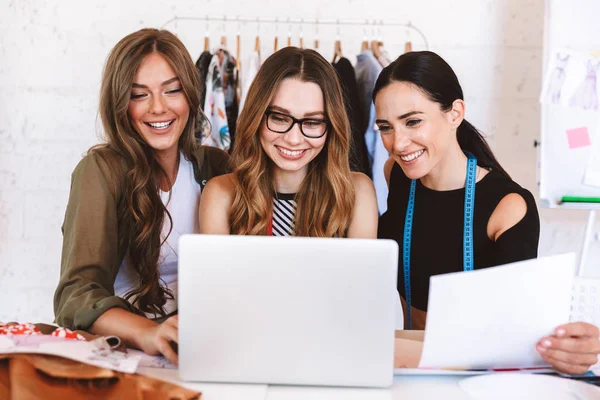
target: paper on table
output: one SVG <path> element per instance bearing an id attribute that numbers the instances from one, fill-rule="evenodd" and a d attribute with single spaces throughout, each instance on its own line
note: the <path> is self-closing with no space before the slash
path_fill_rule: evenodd
<path id="1" fill-rule="evenodd" d="M 0 336 L 0 354 L 41 354 L 59 356 L 99 367 L 127 373 L 135 373 L 139 362 L 139 357 L 113 350 L 103 337 L 92 341 L 82 341 L 55 337 L 48 335 L 16 335 L 14 336 Z"/>
<path id="2" fill-rule="evenodd" d="M 141 367 L 161 368 L 170 369 L 176 369 L 177 367 L 170 362 L 163 356 L 152 356 L 145 353 L 139 350 L 128 348 L 126 354 L 139 358 L 138 368 Z"/>
<path id="3" fill-rule="evenodd" d="M 600 388 L 586 383 L 561 378 L 554 376 L 522 374 L 507 374 L 499 375 L 495 375 L 475 377 L 461 379 L 458 383 L 459 387 L 468 394 L 470 398 L 480 400 L 503 400 L 507 399 L 516 400 L 542 399 L 547 400 L 584 399 L 598 399 L 600 395 Z"/>
<path id="4" fill-rule="evenodd" d="M 569 321 L 571 293 L 575 271 L 575 253 L 540 258 L 482 270 L 441 275 L 431 277 L 424 346 L 419 368 L 491 369 L 540 367 L 547 365 L 536 351 L 536 343 L 544 336 L 551 334 L 556 327 Z"/>

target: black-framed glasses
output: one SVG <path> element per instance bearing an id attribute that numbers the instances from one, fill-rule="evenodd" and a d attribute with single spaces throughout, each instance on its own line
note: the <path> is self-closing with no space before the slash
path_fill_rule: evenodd
<path id="1" fill-rule="evenodd" d="M 302 135 L 311 139 L 319 139 L 327 133 L 329 126 L 329 121 L 320 119 L 310 118 L 306 118 L 298 119 L 290 115 L 271 110 L 265 112 L 267 128 L 271 131 L 277 133 L 284 134 L 290 131 L 296 123 L 299 125 Z"/>

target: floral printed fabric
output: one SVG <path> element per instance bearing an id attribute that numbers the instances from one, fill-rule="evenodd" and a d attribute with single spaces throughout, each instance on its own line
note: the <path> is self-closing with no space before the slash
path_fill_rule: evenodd
<path id="1" fill-rule="evenodd" d="M 206 94 L 204 106 L 204 112 L 211 124 L 212 130 L 204 130 L 201 141 L 201 145 L 213 146 L 228 151 L 230 147 L 231 142 L 227 117 L 226 113 L 225 94 L 223 90 L 220 74 L 219 61 L 219 57 L 215 53 L 212 57 L 209 67 L 206 82 Z"/>
<path id="2" fill-rule="evenodd" d="M 30 323 L 23 323 L 21 324 L 0 324 L 0 335 L 12 336 L 21 335 L 28 336 L 37 335 L 41 335 L 43 334 L 34 324 Z M 80 340 L 85 341 L 86 339 L 81 335 L 66 328 L 59 327 L 50 334 L 50 336 L 58 337 L 68 339 Z"/>

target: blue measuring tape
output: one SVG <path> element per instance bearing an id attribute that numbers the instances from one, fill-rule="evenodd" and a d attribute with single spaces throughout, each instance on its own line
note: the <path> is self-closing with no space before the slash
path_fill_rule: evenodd
<path id="1" fill-rule="evenodd" d="M 477 160 L 472 154 L 467 153 L 467 167 L 465 187 L 464 210 L 463 249 L 463 265 L 464 271 L 469 271 L 473 270 L 474 261 L 473 250 L 473 226 Z M 410 260 L 412 237 L 412 231 L 414 212 L 416 185 L 416 180 L 412 180 L 411 183 L 407 208 L 405 218 L 405 222 L 403 244 L 403 257 L 404 279 L 406 307 L 407 311 L 408 329 L 412 329 L 411 293 L 410 272 Z"/>

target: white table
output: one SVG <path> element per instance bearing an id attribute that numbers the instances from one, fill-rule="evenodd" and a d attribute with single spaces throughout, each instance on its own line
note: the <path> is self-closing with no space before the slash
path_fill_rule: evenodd
<path id="1" fill-rule="evenodd" d="M 182 382 L 179 378 L 178 371 L 173 369 L 166 369 L 142 367 L 138 369 L 138 373 L 177 384 L 184 387 L 201 392 L 203 400 L 320 400 L 404 400 L 408 399 L 433 400 L 441 399 L 450 400 L 473 400 L 467 394 L 458 387 L 458 382 L 464 376 L 395 376 L 393 387 L 389 389 L 340 388 L 322 387 L 282 386 L 275 385 L 198 383 Z"/>

